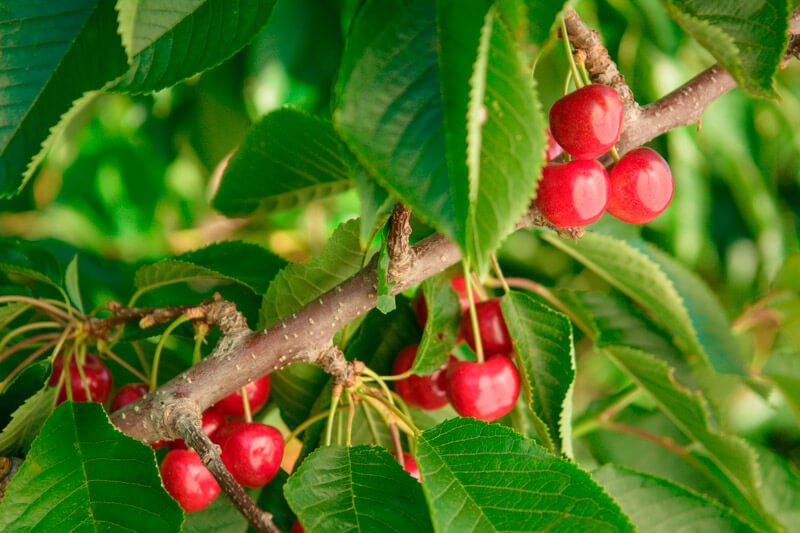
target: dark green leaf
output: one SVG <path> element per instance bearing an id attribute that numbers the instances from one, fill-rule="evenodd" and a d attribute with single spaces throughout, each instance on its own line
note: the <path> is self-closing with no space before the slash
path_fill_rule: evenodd
<path id="1" fill-rule="evenodd" d="M 362 250 L 367 250 L 371 245 L 374 239 L 389 219 L 395 204 L 396 200 L 370 176 L 366 169 L 354 160 L 350 172 L 351 178 L 354 182 L 360 199 L 360 211 L 361 215 L 360 240 Z"/>
<path id="2" fill-rule="evenodd" d="M 738 511 L 746 518 L 756 524 L 771 520 L 765 511 L 759 497 L 757 489 L 760 481 L 757 469 L 755 452 L 745 441 L 738 437 L 716 432 L 709 427 L 708 414 L 701 398 L 677 384 L 672 375 L 672 370 L 664 363 L 641 351 L 625 347 L 607 347 L 606 351 L 612 359 L 637 385 L 648 393 L 660 408 L 686 436 L 692 439 L 699 448 L 699 453 L 707 458 L 717 470 L 723 484 L 735 492 L 730 498 L 739 506 Z"/>
<path id="3" fill-rule="evenodd" d="M 267 21 L 271 13 L 275 0 L 122 0 L 119 4 L 119 27 L 123 42 L 131 61 L 131 68 L 115 87 L 120 90 L 135 92 L 150 92 L 171 86 L 182 80 L 218 65 L 248 44 Z"/>
<path id="4" fill-rule="evenodd" d="M 796 253 L 788 256 L 775 277 L 773 284 L 773 288 L 777 290 L 783 289 L 787 289 L 796 291 L 800 291 L 800 253 Z"/>
<path id="5" fill-rule="evenodd" d="M 79 283 L 78 270 L 78 256 L 77 253 L 67 267 L 64 278 L 65 287 L 68 295 L 74 306 L 82 313 L 84 312 Z"/>
<path id="6" fill-rule="evenodd" d="M 591 476 L 570 462 L 549 454 L 532 440 L 527 439 L 500 425 L 463 418 L 447 421 L 422 433 L 417 440 L 416 457 L 437 532 L 493 531 L 634 531 L 630 522 L 610 497 L 592 480 Z"/>
<path id="7" fill-rule="evenodd" d="M 672 533 L 676 531 L 703 531 L 749 533 L 754 529 L 728 509 L 700 494 L 669 481 L 614 465 L 607 465 L 592 473 L 592 478 L 602 486 L 627 514 L 639 531 L 651 533 Z"/>
<path id="8" fill-rule="evenodd" d="M 20 302 L 10 302 L 0 306 L 0 331 L 4 328 L 24 312 L 31 308 L 31 304 Z"/>
<path id="9" fill-rule="evenodd" d="M 26 366 L 5 386 L 0 394 L 0 428 L 5 428 L 10 420 L 13 412 L 29 398 L 42 389 L 50 377 L 51 369 L 51 365 L 49 361 L 38 361 Z"/>
<path id="10" fill-rule="evenodd" d="M 339 225 L 321 254 L 307 262 L 290 264 L 280 271 L 270 284 L 264 297 L 260 314 L 260 324 L 268 326 L 298 310 L 306 304 L 338 285 L 360 270 L 364 256 L 359 243 L 359 221 L 355 219 Z"/>
<path id="11" fill-rule="evenodd" d="M 22 240 L 6 238 L 0 240 L 0 270 L 14 283 L 22 285 L 31 285 L 42 283 L 58 288 L 62 287 L 63 279 L 63 274 L 60 266 L 50 252 L 41 247 Z"/>
<path id="12" fill-rule="evenodd" d="M 296 518 L 294 514 L 286 501 L 283 491 L 283 488 L 289 476 L 285 470 L 280 469 L 274 479 L 263 487 L 257 500 L 257 505 L 262 509 L 267 510 L 273 515 L 273 521 L 280 530 L 286 532 L 290 531 Z"/>
<path id="13" fill-rule="evenodd" d="M 672 18 L 701 43 L 737 81 L 742 88 L 752 96 L 777 98 L 773 80 L 786 48 L 789 11 L 787 0 L 661 0 Z"/>
<path id="14" fill-rule="evenodd" d="M 416 215 L 458 242 L 463 242 L 466 213 L 466 176 L 460 177 L 462 184 L 452 184 L 445 160 L 445 140 L 440 89 L 435 4 L 434 0 L 384 0 L 367 2 L 359 11 L 352 23 L 335 90 L 334 122 L 342 137 L 359 161 L 382 186 L 413 210 Z M 464 206 L 457 212 L 456 204 Z"/>
<path id="15" fill-rule="evenodd" d="M 419 375 L 428 375 L 441 368 L 447 361 L 451 351 L 455 345 L 461 317 L 461 309 L 458 297 L 451 286 L 451 274 L 445 272 L 425 280 L 421 287 L 427 311 L 427 319 L 412 370 Z"/>
<path id="16" fill-rule="evenodd" d="M 290 428 L 294 428 L 308 418 L 317 399 L 329 380 L 329 376 L 316 365 L 305 363 L 296 363 L 271 374 L 271 396 L 278 405 L 281 413 L 281 418 Z"/>
<path id="17" fill-rule="evenodd" d="M 244 517 L 221 493 L 209 506 L 202 510 L 186 513 L 181 533 L 245 533 L 248 529 L 248 522 Z M 245 490 L 252 499 L 257 499 L 262 490 L 258 489 Z"/>
<path id="18" fill-rule="evenodd" d="M 534 0 L 522 0 L 527 7 L 528 32 L 530 40 L 535 44 L 542 46 L 553 34 L 556 28 L 560 23 L 560 18 L 562 13 L 576 4 L 576 0 L 552 0 L 548 1 Z"/>
<path id="19" fill-rule="evenodd" d="M 762 482 L 759 488 L 765 509 L 788 531 L 796 532 L 800 526 L 800 473 L 783 458 L 766 448 L 755 445 L 756 450 L 759 455 L 758 463 L 762 476 Z"/>
<path id="20" fill-rule="evenodd" d="M 151 290 L 168 284 L 205 279 L 220 279 L 234 281 L 246 286 L 258 294 L 264 294 L 271 279 L 286 265 L 286 261 L 258 245 L 235 241 L 212 244 L 204 248 L 141 267 L 136 273 L 135 284 L 141 290 Z"/>
<path id="21" fill-rule="evenodd" d="M 21 531 L 32 532 L 79 530 L 180 531 L 183 519 L 180 507 L 164 490 L 158 474 L 153 449 L 119 432 L 110 422 L 100 404 L 65 402 L 50 416 L 31 448 L 23 464 L 8 486 L 0 507 L 0 528 L 4 531 Z"/>
<path id="22" fill-rule="evenodd" d="M 286 499 L 307 531 L 336 533 L 352 531 L 408 531 L 421 532 L 432 531 L 427 509 L 419 483 L 402 470 L 397 461 L 385 449 L 366 446 L 349 447 L 323 447 L 308 456 L 300 467 L 290 478 L 284 488 Z"/>
<path id="23" fill-rule="evenodd" d="M 343 191 L 351 187 L 343 146 L 330 123 L 293 108 L 282 108 L 267 115 L 249 131 L 243 143 L 230 159 L 213 200 L 214 207 L 228 216 L 238 216 L 249 215 L 258 209 L 268 212 L 304 206 L 312 200 L 324 198 Z"/>
<path id="24" fill-rule="evenodd" d="M 376 308 L 384 314 L 393 311 L 396 307 L 395 297 L 392 292 L 392 287 L 395 283 L 390 280 L 389 266 L 390 262 L 387 237 L 384 235 L 381 244 L 377 269 L 378 284 L 377 291 L 377 301 Z"/>
<path id="25" fill-rule="evenodd" d="M 3 36 L 3 52 L 0 58 L 0 91 L 3 95 L 0 105 L 0 197 L 12 196 L 29 179 L 42 159 L 55 133 L 64 127 L 67 116 L 79 108 L 72 104 L 88 91 L 99 90 L 109 81 L 123 74 L 127 68 L 127 59 L 117 31 L 113 0 L 69 0 L 35 3 L 25 0 L 4 0 L 0 14 L 0 32 Z"/>
<path id="26" fill-rule="evenodd" d="M 21 371 L 9 384 L 0 396 L 0 426 L 2 430 L 0 434 L 0 456 L 13 455 L 26 446 L 31 442 L 49 415 L 55 403 L 57 389 L 53 387 L 47 387 L 46 382 L 50 374 L 50 362 L 44 361 L 29 366 Z"/>
<path id="27" fill-rule="evenodd" d="M 571 392 L 575 377 L 575 358 L 571 323 L 564 315 L 536 302 L 527 294 L 512 292 L 502 297 L 501 308 L 518 358 L 524 393 L 540 438 L 541 444 L 557 453 L 572 455 L 571 434 Z M 537 427 L 543 421 L 546 427 Z"/>

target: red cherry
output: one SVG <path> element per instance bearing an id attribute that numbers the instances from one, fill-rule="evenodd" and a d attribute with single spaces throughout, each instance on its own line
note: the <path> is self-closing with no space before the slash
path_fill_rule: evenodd
<path id="1" fill-rule="evenodd" d="M 543 168 L 543 174 L 539 183 L 535 205 L 546 219 L 555 226 L 564 227 L 585 226 L 599 219 L 605 211 L 609 195 L 609 180 L 605 168 L 597 161 L 576 160 L 567 163 L 548 165 Z"/>
<path id="2" fill-rule="evenodd" d="M 513 351 L 513 346 L 500 306 L 500 298 L 495 298 L 476 303 L 476 312 L 483 349 L 486 355 L 501 353 L 507 353 Z M 475 351 L 475 339 L 469 312 L 463 312 L 461 320 L 460 331 L 468 345 Z"/>
<path id="3" fill-rule="evenodd" d="M 609 176 L 610 186 L 608 212 L 622 221 L 633 224 L 643 224 L 651 221 L 666 209 L 673 197 L 674 185 L 673 178 L 668 163 L 655 151 L 646 147 L 640 147 L 625 154 L 612 168 Z"/>
<path id="4" fill-rule="evenodd" d="M 146 395 L 149 391 L 149 386 L 144 383 L 129 383 L 119 388 L 111 400 L 110 409 L 111 412 L 115 411 L 132 402 Z"/>
<path id="5" fill-rule="evenodd" d="M 510 412 L 517 400 L 520 388 L 520 379 L 518 371 L 508 356 L 497 354 L 487 359 L 484 363 L 461 361 L 449 367 L 447 373 L 447 388 L 450 401 L 457 412 L 463 416 L 474 417 L 480 420 L 493 421 Z"/>
<path id="6" fill-rule="evenodd" d="M 225 416 L 213 409 L 209 409 L 202 414 L 202 426 L 205 433 L 212 441 L 216 433 L 226 422 Z M 171 449 L 187 449 L 183 439 L 177 439 L 169 443 Z"/>
<path id="7" fill-rule="evenodd" d="M 462 275 L 457 275 L 450 279 L 451 286 L 458 296 L 462 312 L 469 307 L 469 303 L 466 286 L 466 281 Z M 424 295 L 420 289 L 413 299 L 412 304 L 418 323 L 424 328 L 427 321 L 428 311 Z"/>
<path id="8" fill-rule="evenodd" d="M 216 498 L 220 490 L 218 483 L 210 472 L 204 465 L 196 452 L 185 450 L 171 450 L 166 454 L 160 466 L 160 471 L 164 486 L 168 492 L 180 505 L 187 512 L 197 511 L 205 508 Z"/>
<path id="9" fill-rule="evenodd" d="M 563 149 L 556 141 L 553 137 L 551 130 L 549 128 L 545 130 L 547 137 L 547 147 L 545 153 L 546 157 L 546 161 L 550 161 L 556 158 L 562 153 Z"/>
<path id="10" fill-rule="evenodd" d="M 88 352 L 81 368 L 84 374 L 91 395 L 92 401 L 103 404 L 107 401 L 113 388 L 113 378 L 108 369 L 98 357 Z M 69 369 L 69 379 L 71 386 L 73 402 L 87 402 L 87 396 L 75 357 L 70 360 Z M 57 357 L 54 362 L 52 374 L 49 381 L 50 386 L 57 384 L 63 371 L 63 357 Z M 57 405 L 67 400 L 66 383 L 63 383 L 58 395 Z"/>
<path id="11" fill-rule="evenodd" d="M 292 527 L 291 532 L 292 533 L 304 533 L 304 530 L 302 526 L 298 520 L 296 520 Z"/>
<path id="12" fill-rule="evenodd" d="M 270 379 L 268 375 L 244 386 L 252 414 L 256 413 L 265 405 L 269 395 L 270 387 Z M 214 409 L 230 417 L 244 417 L 244 409 L 241 388 L 221 400 L 214 405 Z"/>
<path id="13" fill-rule="evenodd" d="M 269 482 L 278 472 L 284 452 L 284 442 L 281 433 L 274 427 L 258 423 L 247 423 L 237 428 L 226 437 L 222 445 L 221 457 L 223 462 L 237 481 L 244 486 L 252 488 L 258 488 Z"/>
<path id="14" fill-rule="evenodd" d="M 394 388 L 403 400 L 413 406 L 428 410 L 438 409 L 448 404 L 445 381 L 445 372 L 447 363 L 440 369 L 427 376 L 413 375 L 405 379 L 394 382 Z M 418 349 L 418 345 L 414 344 L 403 349 L 396 358 L 393 369 L 393 375 L 401 374 L 412 368 Z M 450 356 L 450 361 L 456 361 L 454 357 Z"/>
<path id="15" fill-rule="evenodd" d="M 415 479 L 419 482 L 421 482 L 421 477 L 419 469 L 413 456 L 406 452 L 403 452 L 403 469 L 407 472 Z M 398 457 L 395 451 L 390 452 L 393 456 Z"/>
<path id="16" fill-rule="evenodd" d="M 244 426 L 246 422 L 242 420 L 234 420 L 223 424 L 210 438 L 214 443 L 222 447 L 225 441 L 230 434 L 234 431 L 240 427 Z"/>
<path id="17" fill-rule="evenodd" d="M 458 296 L 462 312 L 469 308 L 469 300 L 467 292 L 466 281 L 463 275 L 455 275 L 451 280 L 451 286 Z"/>
<path id="18" fill-rule="evenodd" d="M 578 159 L 587 160 L 593 159 L 610 150 L 618 140 L 621 132 L 623 120 L 623 105 L 621 99 L 616 91 L 603 85 L 592 84 L 577 90 L 559 99 L 550 109 L 549 120 L 553 137 L 562 148 Z"/>

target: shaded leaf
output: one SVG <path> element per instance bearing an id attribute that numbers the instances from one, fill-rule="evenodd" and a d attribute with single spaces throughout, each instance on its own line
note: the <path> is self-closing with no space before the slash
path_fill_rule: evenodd
<path id="1" fill-rule="evenodd" d="M 85 93 L 101 89 L 108 82 L 123 74 L 127 68 L 127 59 L 117 31 L 114 2 L 110 0 L 68 0 L 33 3 L 27 0 L 4 0 L 0 14 L 0 32 L 3 36 L 3 52 L 0 58 L 0 147 L 0 198 L 15 194 L 34 172 L 56 132 L 63 128 L 66 120 L 62 119 Z"/>
<path id="2" fill-rule="evenodd" d="M 370 176 L 366 169 L 355 161 L 350 172 L 351 178 L 354 182 L 360 199 L 360 241 L 362 250 L 367 250 L 371 245 L 375 237 L 385 225 L 391 216 L 396 200 Z"/>
<path id="3" fill-rule="evenodd" d="M 329 446 L 321 448 L 308 456 L 300 467 L 289 479 L 284 488 L 286 499 L 306 530 L 317 532 L 376 531 L 413 531 L 418 532 L 433 531 L 420 484 L 404 472 L 397 461 L 384 449 L 365 446 L 345 447 Z"/>
<path id="4" fill-rule="evenodd" d="M 777 273 L 773 282 L 773 288 L 777 290 L 783 289 L 787 289 L 796 291 L 800 291 L 800 253 L 795 253 L 788 256 Z"/>
<path id="5" fill-rule="evenodd" d="M 786 48 L 789 11 L 788 3 L 784 0 L 661 0 L 672 18 L 704 46 L 737 81 L 744 91 L 756 97 L 777 98 L 773 80 Z"/>
<path id="6" fill-rule="evenodd" d="M 758 463 L 762 474 L 762 483 L 760 487 L 761 496 L 767 511 L 788 531 L 793 532 L 800 531 L 800 474 L 786 460 L 770 450 L 761 446 L 754 445 L 759 455 Z"/>
<path id="7" fill-rule="evenodd" d="M 50 414 L 55 403 L 57 389 L 53 387 L 47 387 L 46 382 L 50 374 L 50 362 L 43 361 L 29 366 L 20 372 L 6 388 L 0 396 L 0 426 L 2 430 L 0 434 L 0 456 L 14 455 L 22 448 L 26 447 L 31 442 Z"/>
<path id="8" fill-rule="evenodd" d="M 262 509 L 267 510 L 273 515 L 273 521 L 281 531 L 290 531 L 296 518 L 294 514 L 286 501 L 283 491 L 283 488 L 289 476 L 283 469 L 280 469 L 275 477 L 265 486 L 261 489 L 260 494 L 257 500 L 257 505 Z"/>
<path id="9" fill-rule="evenodd" d="M 501 308 L 518 357 L 520 374 L 524 384 L 523 389 L 529 408 L 534 416 L 534 424 L 545 423 L 545 428 L 536 427 L 543 447 L 549 448 L 555 453 L 572 455 L 571 434 L 571 397 L 575 376 L 575 359 L 572 326 L 566 316 L 538 303 L 526 294 L 513 291 L 501 298 Z"/>
<path id="10" fill-rule="evenodd" d="M 258 245 L 236 241 L 214 243 L 201 249 L 163 260 L 139 268 L 135 277 L 135 284 L 140 289 L 150 290 L 169 284 L 204 279 L 220 279 L 234 281 L 246 286 L 258 294 L 264 294 L 271 279 L 286 265 L 286 261 Z"/>
<path id="11" fill-rule="evenodd" d="M 523 437 L 506 427 L 465 418 L 446 421 L 422 433 L 417 440 L 416 458 L 437 532 L 488 531 L 633 531 L 631 524 L 619 508 L 587 474 L 572 463 L 549 454 L 532 440 Z"/>
<path id="12" fill-rule="evenodd" d="M 762 372 L 766 376 L 778 387 L 791 408 L 796 420 L 800 423 L 800 354 L 793 352 L 784 352 L 780 351 L 772 354 L 764 367 Z"/>
<path id="13" fill-rule="evenodd" d="M 421 288 L 427 311 L 427 319 L 414 363 L 411 370 L 417 375 L 429 375 L 442 367 L 447 361 L 451 351 L 455 345 L 461 318 L 461 309 L 458 297 L 451 286 L 450 273 L 441 273 L 423 281 Z"/>
<path id="14" fill-rule="evenodd" d="M 34 285 L 38 283 L 43 283 L 58 288 L 62 287 L 63 275 L 60 265 L 50 252 L 39 246 L 22 240 L 7 238 L 2 238 L 0 242 L 0 270 L 14 283 L 22 285 Z"/>
<path id="15" fill-rule="evenodd" d="M 242 514 L 232 505 L 224 495 L 220 494 L 209 506 L 201 510 L 185 513 L 185 519 L 182 529 L 182 533 L 204 533 L 208 532 L 221 533 L 244 533 L 248 530 L 249 524 Z M 245 489 L 249 496 L 255 500 L 263 490 L 260 489 Z"/>
<path id="16" fill-rule="evenodd" d="M 78 256 L 77 253 L 67 267 L 64 277 L 64 282 L 67 293 L 74 306 L 82 313 L 84 312 L 79 284 L 78 269 Z"/>
<path id="17" fill-rule="evenodd" d="M 676 531 L 691 531 L 738 532 L 745 533 L 752 532 L 753 528 L 728 509 L 700 494 L 672 482 L 615 465 L 607 465 L 592 473 L 593 479 L 600 484 L 627 514 L 639 531 L 657 533 L 672 533 Z"/>
<path id="18" fill-rule="evenodd" d="M 345 158 L 345 149 L 329 122 L 312 116 L 301 110 L 285 107 L 268 114 L 249 130 L 243 143 L 234 153 L 227 166 L 213 200 L 213 206 L 228 216 L 241 216 L 248 215 L 259 209 L 264 212 L 268 212 L 304 206 L 313 200 L 328 197 L 352 187 Z"/>
<path id="19" fill-rule="evenodd" d="M 276 0 L 120 0 L 119 5 L 119 26 L 132 66 L 114 88 L 134 93 L 151 92 L 171 86 L 189 77 L 218 65 L 248 44 L 267 21 Z"/>
<path id="20" fill-rule="evenodd" d="M 385 234 L 381 243 L 377 268 L 378 287 L 377 285 L 377 301 L 376 308 L 383 313 L 388 313 L 396 309 L 396 305 L 395 298 L 392 292 L 392 286 L 396 283 L 390 280 L 389 268 L 390 260 L 388 249 L 388 240 Z"/>
<path id="21" fill-rule="evenodd" d="M 280 410 L 282 419 L 288 427 L 293 429 L 308 418 L 312 411 L 314 404 L 329 380 L 329 376 L 316 365 L 307 363 L 296 363 L 271 374 L 271 389 L 270 396 L 277 404 Z"/>
<path id="22" fill-rule="evenodd" d="M 100 404 L 65 402 L 58 407 L 46 422 L 19 470 L 10 483 L 0 506 L 0 528 L 6 531 L 58 531 L 88 528 L 95 531 L 113 529 L 135 531 L 180 531 L 183 519 L 181 509 L 162 487 L 152 449 L 118 431 L 110 422 Z"/>

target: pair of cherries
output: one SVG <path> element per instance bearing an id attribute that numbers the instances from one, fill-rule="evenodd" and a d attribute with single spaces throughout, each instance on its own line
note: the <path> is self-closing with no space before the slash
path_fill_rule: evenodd
<path id="1" fill-rule="evenodd" d="M 68 374 L 58 391 L 57 404 L 63 403 L 68 397 L 66 387 L 70 385 L 73 401 L 80 402 L 88 401 L 90 396 L 93 402 L 105 404 L 113 389 L 113 378 L 110 372 L 100 358 L 93 354 L 87 353 L 83 362 L 79 363 L 76 357 L 72 357 L 68 366 Z M 61 354 L 54 359 L 52 374 L 47 384 L 56 386 L 64 372 L 64 358 Z"/>
<path id="2" fill-rule="evenodd" d="M 488 358 L 483 362 L 461 361 L 452 356 L 442 368 L 427 376 L 414 375 L 394 383 L 395 390 L 408 404 L 426 410 L 438 409 L 450 403 L 459 414 L 491 422 L 510 412 L 516 402 L 520 388 L 519 374 L 512 360 L 513 346 L 500 307 L 500 300 L 496 298 L 475 304 L 483 350 Z M 462 309 L 462 317 L 459 334 L 474 351 L 476 346 L 469 312 L 465 281 L 461 275 L 451 279 L 451 286 L 458 294 Z M 410 345 L 398 354 L 392 371 L 395 375 L 403 373 L 412 367 L 417 354 L 418 345 Z M 415 309 L 418 319 L 423 327 L 427 316 L 424 299 L 420 297 L 416 302 Z"/>
<path id="3" fill-rule="evenodd" d="M 569 162 L 544 166 L 535 204 L 547 221 L 558 227 L 584 226 L 596 221 L 606 212 L 627 223 L 640 224 L 649 222 L 666 209 L 673 196 L 674 184 L 669 166 L 659 154 L 650 148 L 641 147 L 627 153 L 607 171 L 595 158 L 609 151 L 620 138 L 623 120 L 623 105 L 618 93 L 609 87 L 593 84 L 584 87 L 559 99 L 550 110 L 549 146 L 546 153 L 548 161 L 559 155 L 561 147 L 577 160 Z"/>

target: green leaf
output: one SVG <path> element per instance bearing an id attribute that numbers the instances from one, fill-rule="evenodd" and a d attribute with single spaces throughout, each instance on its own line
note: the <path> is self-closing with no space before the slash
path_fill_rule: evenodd
<path id="1" fill-rule="evenodd" d="M 457 296 L 451 285 L 451 273 L 444 272 L 425 280 L 421 287 L 427 310 L 427 319 L 414 363 L 411 370 L 418 375 L 429 375 L 442 367 L 447 361 L 451 351 L 455 345 L 461 318 L 461 307 Z"/>
<path id="2" fill-rule="evenodd" d="M 244 216 L 259 210 L 269 212 L 304 206 L 313 200 L 325 198 L 348 189 L 352 186 L 345 157 L 345 149 L 329 122 L 312 116 L 300 110 L 287 107 L 271 112 L 250 129 L 242 145 L 235 151 L 226 168 L 212 205 L 227 216 Z"/>
<path id="3" fill-rule="evenodd" d="M 114 88 L 120 90 L 138 93 L 155 91 L 175 84 L 189 77 L 218 65 L 248 44 L 267 21 L 276 0 L 120 0 L 118 7 L 120 32 L 131 62 L 131 67 Z"/>
<path id="4" fill-rule="evenodd" d="M 523 65 L 514 39 L 498 15 L 495 8 L 491 8 L 486 15 L 481 32 L 477 58 L 472 68 L 467 123 L 467 163 L 470 188 L 469 195 L 470 205 L 467 235 L 467 250 L 480 275 L 484 278 L 490 267 L 490 256 L 511 232 L 534 197 L 544 158 L 546 121 L 541 110 L 530 69 Z M 447 61 L 449 56 L 443 54 L 442 61 Z"/>
<path id="5" fill-rule="evenodd" d="M 520 376 L 523 382 L 523 390 L 540 438 L 541 444 L 557 453 L 572 455 L 571 436 L 571 398 L 575 375 L 575 358 L 572 325 L 564 315 L 536 302 L 527 294 L 512 291 L 501 298 L 501 309 L 512 339 L 519 363 Z M 543 422 L 546 427 L 538 427 Z"/>
<path id="6" fill-rule="evenodd" d="M 70 299 L 77 309 L 82 313 L 84 312 L 82 300 L 80 292 L 78 273 L 78 255 L 76 254 L 65 270 L 65 287 Z"/>
<path id="7" fill-rule="evenodd" d="M 290 478 L 284 488 L 286 499 L 306 530 L 323 533 L 328 532 L 367 531 L 408 531 L 421 532 L 432 531 L 428 513 L 419 483 L 404 472 L 396 460 L 385 449 L 366 446 L 344 447 L 331 446 L 321 448 L 308 456 L 300 467 Z"/>
<path id="8" fill-rule="evenodd" d="M 18 531 L 34 532 L 78 530 L 181 531 L 182 510 L 163 488 L 158 474 L 153 449 L 119 432 L 110 422 L 100 404 L 65 402 L 59 406 L 46 422 L 19 470 L 10 483 L 0 506 L 0 529 L 7 532 Z"/>
<path id="9" fill-rule="evenodd" d="M 376 236 L 386 224 L 392 213 L 396 200 L 370 176 L 366 169 L 354 160 L 350 173 L 351 177 L 354 182 L 360 201 L 360 218 L 361 222 L 360 233 L 360 241 L 362 250 L 368 250 Z"/>
<path id="10" fill-rule="evenodd" d="M 800 423 L 800 358 L 796 352 L 784 352 L 780 351 L 772 354 L 763 369 L 762 373 L 770 379 L 781 392 L 791 408 L 796 420 Z"/>
<path id="11" fill-rule="evenodd" d="M 4 328 L 19 316 L 27 310 L 31 308 L 30 304 L 22 302 L 9 302 L 0 306 L 0 331 Z"/>
<path id="12" fill-rule="evenodd" d="M 700 343 L 688 311 L 673 282 L 653 260 L 625 242 L 606 236 L 594 233 L 588 233 L 577 242 L 571 242 L 549 233 L 542 233 L 541 238 L 567 253 L 644 308 L 655 322 L 668 331 L 672 332 L 681 342 L 684 353 L 697 356 L 704 362 L 708 362 L 708 356 L 704 348 Z"/>
<path id="13" fill-rule="evenodd" d="M 576 0 L 552 0 L 548 1 L 534 0 L 522 0 L 527 8 L 527 12 L 528 30 L 529 38 L 532 42 L 541 46 L 554 34 L 556 28 L 560 23 L 560 18 L 563 12 L 571 8 L 576 4 Z"/>
<path id="14" fill-rule="evenodd" d="M 2 238 L 0 242 L 0 269 L 13 283 L 21 285 L 34 285 L 38 283 L 43 283 L 59 289 L 63 282 L 63 275 L 60 265 L 50 252 L 41 247 L 22 240 L 7 238 Z"/>
<path id="15" fill-rule="evenodd" d="M 463 242 L 466 201 L 466 175 L 462 184 L 452 184 L 445 161 L 445 141 L 439 72 L 435 4 L 434 0 L 382 0 L 368 2 L 361 8 L 351 24 L 335 90 L 334 124 L 345 142 L 358 160 L 381 185 L 414 211 L 415 215 L 458 242 Z M 459 201 L 465 208 L 458 212 L 456 205 Z"/>
<path id="16" fill-rule="evenodd" d="M 0 396 L 0 425 L 3 429 L 0 433 L 0 456 L 14 455 L 22 448 L 31 442 L 51 412 L 55 402 L 57 389 L 53 387 L 47 387 L 46 383 L 50 375 L 51 367 L 47 360 L 27 366 L 8 385 Z"/>
<path id="17" fill-rule="evenodd" d="M 249 524 L 242 514 L 232 505 L 224 495 L 220 494 L 209 506 L 201 510 L 185 514 L 185 519 L 182 529 L 182 533 L 244 533 L 248 531 Z M 257 499 L 262 489 L 245 489 L 251 499 Z"/>
<path id="18" fill-rule="evenodd" d="M 702 44 L 737 81 L 744 91 L 755 97 L 778 98 L 774 88 L 774 78 L 786 48 L 789 11 L 787 0 L 661 0 L 668 12 L 676 22 Z"/>
<path id="19" fill-rule="evenodd" d="M 268 326 L 289 315 L 358 272 L 365 258 L 359 243 L 359 221 L 354 219 L 339 225 L 331 237 L 325 249 L 316 257 L 304 263 L 289 264 L 274 277 L 264 297 L 260 313 L 260 325 Z"/>
<path id="20" fill-rule="evenodd" d="M 214 243 L 201 249 L 163 260 L 139 268 L 135 277 L 135 284 L 141 290 L 150 290 L 170 284 L 205 279 L 218 279 L 235 281 L 249 288 L 258 294 L 264 294 L 271 279 L 286 265 L 286 261 L 258 245 L 235 241 Z"/>
<path id="21" fill-rule="evenodd" d="M 378 286 L 377 289 L 377 301 L 376 308 L 384 314 L 391 312 L 396 308 L 395 298 L 392 292 L 392 286 L 396 283 L 390 280 L 389 268 L 390 260 L 388 249 L 388 240 L 384 234 L 381 244 L 377 269 Z"/>
<path id="22" fill-rule="evenodd" d="M 417 439 L 416 458 L 437 532 L 492 531 L 634 531 L 628 519 L 610 497 L 592 480 L 591 476 L 570 462 L 549 454 L 532 440 L 525 438 L 502 426 L 465 418 L 446 421 L 422 433 Z"/>
<path id="23" fill-rule="evenodd" d="M 796 532 L 800 527 L 800 475 L 796 469 L 783 458 L 763 446 L 754 445 L 759 455 L 758 461 L 762 476 L 762 482 L 760 486 L 761 496 L 766 509 L 787 531 Z"/>
<path id="24" fill-rule="evenodd" d="M 43 388 L 51 375 L 51 365 L 49 361 L 38 361 L 25 366 L 2 390 L 0 394 L 0 428 L 5 428 L 15 410 L 22 405 L 25 401 Z"/>
<path id="25" fill-rule="evenodd" d="M 800 291 L 800 253 L 795 253 L 787 256 L 783 264 L 776 275 L 772 285 L 775 290 L 785 289 L 797 291 Z"/>
<path id="26" fill-rule="evenodd" d="M 704 456 L 718 469 L 717 474 L 722 477 L 726 489 L 735 491 L 730 497 L 744 517 L 755 523 L 770 522 L 771 518 L 766 514 L 759 498 L 757 487 L 760 481 L 756 463 L 756 453 L 742 438 L 713 431 L 709 426 L 707 410 L 700 397 L 677 384 L 672 375 L 672 370 L 664 363 L 641 351 L 625 347 L 607 347 L 606 351 L 612 359 L 631 379 L 638 386 L 647 392 L 659 407 L 685 435 L 693 440 L 699 448 L 698 453 Z"/>
<path id="27" fill-rule="evenodd" d="M 271 396 L 277 404 L 280 410 L 282 419 L 288 427 L 293 429 L 308 418 L 317 399 L 329 380 L 329 375 L 314 364 L 304 363 L 296 363 L 271 374 Z"/>
<path id="28" fill-rule="evenodd" d="M 273 515 L 273 521 L 280 530 L 286 532 L 290 531 L 296 519 L 294 514 L 286 501 L 283 491 L 283 488 L 288 479 L 289 475 L 281 468 L 275 477 L 265 486 L 262 489 L 256 503 L 262 509 L 267 510 Z"/>
<path id="29" fill-rule="evenodd" d="M 592 473 L 593 479 L 605 489 L 623 509 L 639 531 L 651 533 L 672 533 L 676 531 L 703 531 L 749 533 L 754 529 L 728 509 L 700 494 L 672 482 L 615 465 L 607 465 Z"/>
<path id="30" fill-rule="evenodd" d="M 116 29 L 116 17 L 113 0 L 66 0 L 33 4 L 27 0 L 4 0 L 0 17 L 3 39 L 3 52 L 0 58 L 0 125 L 0 198 L 15 194 L 30 177 L 43 158 L 51 141 L 67 121 L 61 119 L 84 93 L 101 89 L 108 82 L 123 74 L 127 68 L 127 59 Z"/>

